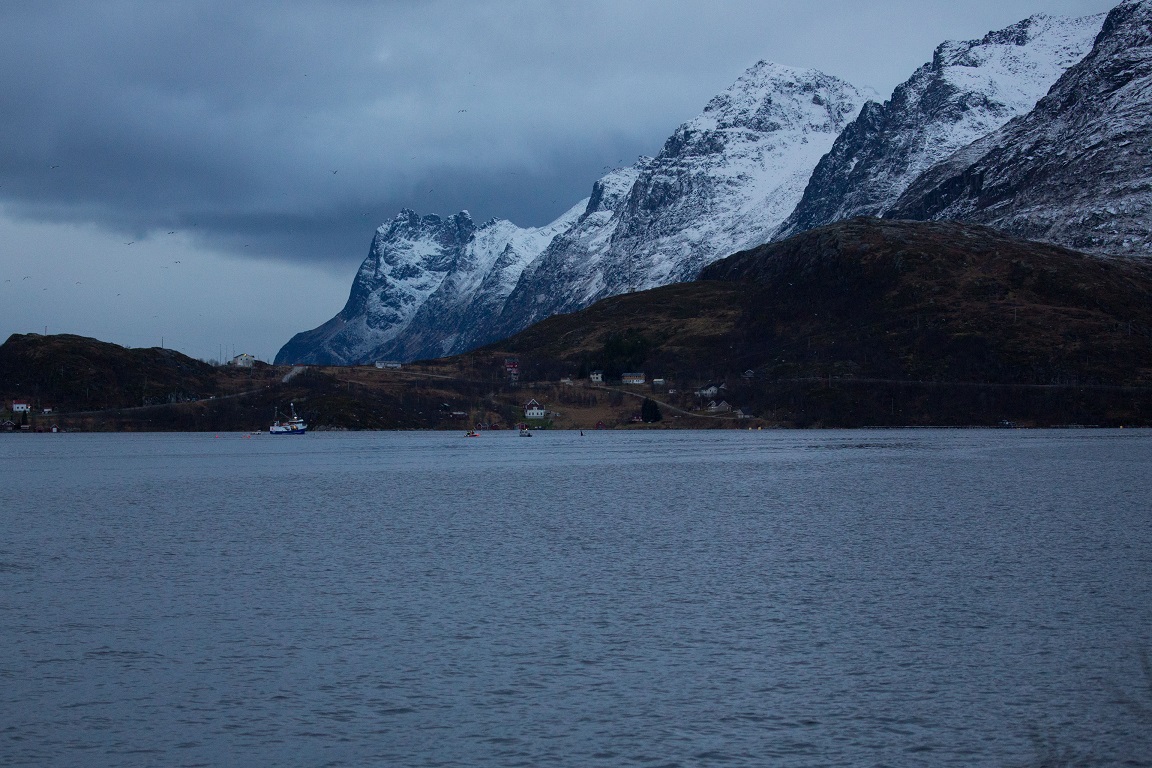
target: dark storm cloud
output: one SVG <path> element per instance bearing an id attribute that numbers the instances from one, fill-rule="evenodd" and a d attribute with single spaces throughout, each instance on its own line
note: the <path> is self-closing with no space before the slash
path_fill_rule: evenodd
<path id="1" fill-rule="evenodd" d="M 544 62 L 510 60 L 502 67 L 491 60 L 507 43 L 495 18 L 464 19 L 449 9 L 405 2 L 298 4 L 58 4 L 13 9 L 3 24 L 0 66 L 16 74 L 0 83 L 1 192 L 11 213 L 49 220 L 81 218 L 139 235 L 153 229 L 196 228 L 203 238 L 268 254 L 320 258 L 366 247 L 365 215 L 376 224 L 405 206 L 439 211 L 470 207 L 485 217 L 502 210 L 522 219 L 542 221 L 584 194 L 593 177 L 571 182 L 609 153 L 629 158 L 641 143 L 634 138 L 567 137 L 563 154 L 548 145 L 567 131 L 545 112 L 555 108 L 541 76 Z M 480 46 L 462 56 L 458 43 L 466 23 L 487 26 L 495 51 Z M 534 100 L 525 129 L 539 131 L 538 137 L 512 134 L 504 122 Z M 528 67 L 528 77 L 500 76 L 517 67 Z M 570 199 L 553 204 L 558 191 Z"/>
<path id="2" fill-rule="evenodd" d="M 405 207 L 442 214 L 468 208 L 478 220 L 497 215 L 525 225 L 545 223 L 584 196 L 603 170 L 658 150 L 661 139 L 758 58 L 820 68 L 855 82 L 889 89 L 926 58 L 943 36 L 974 36 L 1037 11 L 1088 13 L 1108 8 L 1108 2 L 853 2 L 605 2 L 348 2 L 241 3 L 67 2 L 4 3 L 0 10 L 0 199 L 8 214 L 49 221 L 89 222 L 137 237 L 178 230 L 239 255 L 342 261 L 363 256 L 373 228 Z"/>

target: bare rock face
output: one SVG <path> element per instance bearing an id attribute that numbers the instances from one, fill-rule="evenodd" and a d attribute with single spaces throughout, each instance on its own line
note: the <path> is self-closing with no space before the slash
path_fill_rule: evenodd
<path id="1" fill-rule="evenodd" d="M 1089 51 L 1105 17 L 1101 14 L 1074 19 L 1037 15 L 977 40 L 944 43 L 937 48 L 931 62 L 924 64 L 882 104 L 869 102 L 838 138 L 830 152 L 818 163 L 799 204 L 773 237 L 779 239 L 832 222 L 859 216 L 883 216 L 920 174 L 968 144 L 996 130 L 1014 118 L 1027 113 L 1069 67 L 1081 60 Z"/>
<path id="2" fill-rule="evenodd" d="M 1109 13 L 1089 55 L 1067 71 L 1032 111 L 966 147 L 920 176 L 885 216 L 908 219 L 956 219 L 989 225 L 1030 239 L 1047 241 L 1094 253 L 1133 256 L 1152 256 L 1152 49 L 1152 1 L 1126 0 Z"/>

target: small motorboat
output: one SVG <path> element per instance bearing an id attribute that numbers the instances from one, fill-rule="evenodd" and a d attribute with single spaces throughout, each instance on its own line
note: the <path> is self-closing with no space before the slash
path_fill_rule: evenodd
<path id="1" fill-rule="evenodd" d="M 470 429 L 465 433 L 464 437 L 480 437 L 479 433 L 475 429 Z"/>

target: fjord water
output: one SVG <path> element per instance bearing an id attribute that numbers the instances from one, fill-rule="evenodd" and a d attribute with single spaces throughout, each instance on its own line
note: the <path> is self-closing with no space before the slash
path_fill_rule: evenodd
<path id="1" fill-rule="evenodd" d="M 513 433 L 360 433 L 285 437 L 197 434 L 0 436 L 5 485 L 0 511 L 0 764 L 70 766 L 321 765 L 442 766 L 886 766 L 1150 765 L 1152 761 L 1152 693 L 1140 659 L 1152 649 L 1152 432 L 1127 430 L 1023 431 L 918 431 L 547 433 L 521 440 Z"/>

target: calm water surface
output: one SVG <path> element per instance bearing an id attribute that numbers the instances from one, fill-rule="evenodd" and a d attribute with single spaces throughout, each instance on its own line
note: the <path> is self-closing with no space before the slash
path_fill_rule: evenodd
<path id="1" fill-rule="evenodd" d="M 936 431 L 541 433 L 527 441 L 512 433 L 312 434 L 302 438 L 236 435 L 0 435 L 0 764 L 67 766 L 917 766 L 1152 765 L 1152 684 L 1141 665 L 1152 644 L 1152 431 Z"/>

